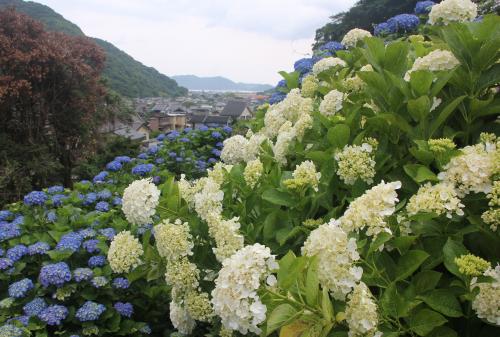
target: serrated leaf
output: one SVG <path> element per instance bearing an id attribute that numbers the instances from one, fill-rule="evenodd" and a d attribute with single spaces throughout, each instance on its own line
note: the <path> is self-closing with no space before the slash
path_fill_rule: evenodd
<path id="1" fill-rule="evenodd" d="M 280 328 L 283 324 L 297 313 L 297 309 L 289 304 L 285 303 L 278 306 L 273 310 L 269 316 L 267 321 L 267 325 L 266 336 L 270 335 L 276 330 Z"/>
<path id="2" fill-rule="evenodd" d="M 410 329 L 416 333 L 420 336 L 424 336 L 431 332 L 435 328 L 442 325 L 447 322 L 447 319 L 440 314 L 434 311 L 427 309 L 422 309 L 410 316 Z"/>
<path id="3" fill-rule="evenodd" d="M 430 255 L 424 251 L 420 250 L 410 250 L 399 259 L 396 269 L 396 280 L 401 280 L 405 279 L 416 271 L 420 266 Z"/>
<path id="4" fill-rule="evenodd" d="M 450 290 L 444 289 L 436 289 L 431 291 L 424 295 L 418 296 L 418 298 L 422 300 L 433 309 L 447 316 L 452 317 L 462 317 L 462 309 L 459 302 L 455 296 Z"/>

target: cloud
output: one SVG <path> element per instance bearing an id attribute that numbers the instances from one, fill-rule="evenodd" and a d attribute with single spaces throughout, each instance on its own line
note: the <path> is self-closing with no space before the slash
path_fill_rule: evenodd
<path id="1" fill-rule="evenodd" d="M 211 1 L 173 0 L 145 0 L 141 1 L 127 0 L 74 0 L 70 1 L 58 0 L 40 0 L 81 27 L 86 34 L 108 40 L 146 65 L 151 66 L 168 75 L 183 74 L 194 74 L 203 76 L 222 75 L 237 81 L 273 83 L 279 80 L 278 70 L 290 70 L 295 60 L 311 52 L 310 47 L 313 41 L 315 30 L 328 21 L 329 16 L 352 5 L 354 0 L 333 1 L 329 0 L 215 0 Z"/>

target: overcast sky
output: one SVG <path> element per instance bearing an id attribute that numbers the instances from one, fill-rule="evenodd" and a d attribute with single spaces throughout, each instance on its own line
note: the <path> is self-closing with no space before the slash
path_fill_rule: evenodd
<path id="1" fill-rule="evenodd" d="M 201 76 L 221 75 L 236 81 L 273 84 L 280 79 L 279 70 L 291 70 L 294 60 L 311 54 L 311 45 L 314 39 L 315 30 L 327 22 L 330 15 L 349 8 L 356 0 L 69 0 L 34 0 L 49 6 L 80 27 L 86 35 L 105 39 L 146 65 L 154 67 L 166 75 L 194 74 Z"/>

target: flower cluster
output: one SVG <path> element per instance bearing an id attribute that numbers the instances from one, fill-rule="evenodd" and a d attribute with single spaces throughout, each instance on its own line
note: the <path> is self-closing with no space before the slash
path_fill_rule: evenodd
<path id="1" fill-rule="evenodd" d="M 76 312 L 75 317 L 81 322 L 94 321 L 98 320 L 101 315 L 105 312 L 106 308 L 104 305 L 96 303 L 92 301 L 86 301 Z"/>
<path id="2" fill-rule="evenodd" d="M 460 65 L 459 60 L 455 57 L 453 53 L 449 51 L 437 49 L 422 57 L 418 57 L 415 61 L 411 69 L 406 73 L 405 78 L 408 81 L 412 72 L 420 70 L 425 70 L 434 72 L 439 71 L 447 71 L 451 70 Z"/>
<path id="3" fill-rule="evenodd" d="M 263 173 L 263 166 L 262 162 L 258 159 L 255 159 L 255 160 L 248 162 L 244 170 L 244 178 L 246 183 L 250 188 L 254 188 L 256 186 L 260 179 Z"/>
<path id="4" fill-rule="evenodd" d="M 385 218 L 391 215 L 395 212 L 395 206 L 398 201 L 396 190 L 401 188 L 401 182 L 397 181 L 388 183 L 382 182 L 375 186 L 353 201 L 339 220 L 343 229 L 348 232 L 363 230 L 366 226 L 368 228 L 366 232 L 367 236 L 375 236 L 382 232 L 392 233 L 386 222 Z"/>
<path id="5" fill-rule="evenodd" d="M 60 325 L 63 320 L 68 316 L 68 310 L 65 306 L 61 305 L 50 305 L 42 310 L 37 316 L 38 318 L 48 324 L 53 326 L 56 325 Z"/>
<path id="6" fill-rule="evenodd" d="M 177 219 L 172 224 L 168 219 L 154 227 L 154 235 L 156 242 L 156 246 L 160 255 L 168 260 L 176 259 L 192 255 L 192 248 L 194 247 L 188 223 Z"/>
<path id="7" fill-rule="evenodd" d="M 242 248 L 229 258 L 224 261 L 221 269 L 215 282 L 215 288 L 212 292 L 212 302 L 215 314 L 220 317 L 225 328 L 232 330 L 236 330 L 243 334 L 250 332 L 259 334 L 262 330 L 257 326 L 266 319 L 266 313 L 267 309 L 258 296 L 257 291 L 260 287 L 262 282 L 270 277 L 272 271 L 276 270 L 278 266 L 269 248 L 257 243 L 256 244 Z"/>
<path id="8" fill-rule="evenodd" d="M 441 183 L 434 185 L 427 183 L 419 188 L 418 192 L 411 197 L 406 207 L 409 215 L 413 215 L 421 212 L 434 213 L 438 215 L 446 214 L 447 218 L 451 218 L 454 213 L 460 216 L 464 215 L 462 208 L 466 207 L 461 202 L 453 185 L 445 183 Z"/>
<path id="9" fill-rule="evenodd" d="M 39 278 L 40 283 L 45 287 L 50 287 L 48 286 L 55 285 L 56 287 L 60 287 L 71 280 L 72 275 L 68 265 L 64 262 L 60 262 L 53 264 L 48 264 L 42 267 L 40 271 Z"/>
<path id="10" fill-rule="evenodd" d="M 473 288 L 479 288 L 479 292 L 472 302 L 472 308 L 476 313 L 479 318 L 483 319 L 492 324 L 500 327 L 500 265 L 497 265 L 494 269 L 490 268 L 484 272 L 484 276 L 493 278 L 492 283 L 477 283 L 473 282 L 471 286 Z"/>
<path id="11" fill-rule="evenodd" d="M 333 115 L 342 109 L 345 94 L 335 89 L 333 89 L 325 95 L 323 100 L 321 102 L 319 108 L 320 113 L 326 116 L 329 116 Z"/>
<path id="12" fill-rule="evenodd" d="M 348 48 L 355 47 L 360 40 L 361 42 L 364 38 L 373 36 L 371 34 L 371 33 L 365 30 L 357 28 L 355 28 L 351 30 L 343 37 L 342 44 Z"/>
<path id="13" fill-rule="evenodd" d="M 284 181 L 284 183 L 288 188 L 300 190 L 306 186 L 311 186 L 314 191 L 318 192 L 318 187 L 319 181 L 321 177 L 321 173 L 317 173 L 314 163 L 311 161 L 305 161 L 300 164 L 296 166 L 296 168 L 293 173 L 293 179 L 289 179 Z"/>
<path id="14" fill-rule="evenodd" d="M 456 145 L 451 139 L 447 138 L 441 138 L 439 139 L 429 139 L 428 142 L 429 148 L 432 152 L 437 153 L 442 153 L 455 149 Z"/>
<path id="15" fill-rule="evenodd" d="M 365 283 L 361 282 L 355 286 L 353 292 L 348 297 L 348 299 L 345 313 L 347 322 L 349 327 L 348 337 L 354 337 L 360 336 L 373 337 L 382 336 L 382 334 L 376 330 L 379 322 L 377 310 L 377 305 L 369 289 Z"/>
<path id="16" fill-rule="evenodd" d="M 21 280 L 13 283 L 9 285 L 8 292 L 10 297 L 15 298 L 21 298 L 25 297 L 30 290 L 34 288 L 34 286 L 33 281 L 27 278 L 25 278 Z"/>
<path id="17" fill-rule="evenodd" d="M 142 263 L 141 257 L 143 254 L 143 248 L 139 241 L 128 231 L 123 231 L 116 235 L 110 245 L 107 256 L 111 269 L 116 273 L 128 273 Z"/>
<path id="18" fill-rule="evenodd" d="M 155 214 L 157 206 L 159 202 L 160 192 L 150 179 L 142 179 L 132 182 L 124 191 L 122 201 L 122 209 L 128 221 L 133 224 L 140 225 L 146 224 L 151 222 L 151 217 Z"/>
<path id="19" fill-rule="evenodd" d="M 436 3 L 432 1 L 427 0 L 425 1 L 420 1 L 416 3 L 415 10 L 415 14 L 420 15 L 428 14 Z"/>
<path id="20" fill-rule="evenodd" d="M 470 0 L 444 0 L 437 5 L 432 6 L 431 10 L 429 14 L 429 23 L 432 24 L 448 24 L 453 22 L 457 22 L 472 21 L 477 15 L 477 5 Z"/>
<path id="21" fill-rule="evenodd" d="M 359 260 L 360 257 L 357 251 L 356 238 L 349 238 L 347 233 L 341 228 L 338 221 L 332 219 L 329 223 L 325 223 L 312 231 L 302 247 L 302 254 L 309 256 L 317 256 L 319 265 L 318 272 L 318 277 L 322 286 L 328 289 L 336 299 L 343 300 L 345 297 L 360 280 L 363 272 L 362 268 L 355 266 L 355 262 Z"/>
<path id="22" fill-rule="evenodd" d="M 327 71 L 332 68 L 338 67 L 341 68 L 346 66 L 347 65 L 345 61 L 339 58 L 335 57 L 327 57 L 318 61 L 313 67 L 312 71 L 314 75 L 317 75 L 323 72 Z"/>
<path id="23" fill-rule="evenodd" d="M 373 179 L 375 175 L 375 171 L 374 148 L 370 143 L 364 143 L 360 145 L 346 145 L 342 151 L 335 154 L 335 159 L 338 165 L 337 174 L 347 185 L 352 185 L 359 179 L 369 184 L 373 183 Z"/>
<path id="24" fill-rule="evenodd" d="M 133 305 L 132 304 L 127 302 L 126 303 L 120 302 L 118 302 L 114 304 L 114 306 L 115 310 L 122 316 L 129 318 L 131 317 L 134 311 Z"/>
<path id="25" fill-rule="evenodd" d="M 45 192 L 41 191 L 33 191 L 28 194 L 24 196 L 24 203 L 29 206 L 39 206 L 44 205 L 48 198 Z"/>
<path id="26" fill-rule="evenodd" d="M 302 87 L 301 92 L 302 96 L 308 98 L 312 98 L 314 97 L 319 86 L 319 82 L 317 78 L 313 75 L 308 75 L 303 78 L 302 83 Z"/>
<path id="27" fill-rule="evenodd" d="M 459 257 L 455 258 L 455 263 L 459 268 L 459 272 L 465 275 L 470 276 L 479 276 L 483 274 L 487 269 L 491 268 L 491 264 L 487 261 L 477 256 L 470 254 L 466 254 Z"/>

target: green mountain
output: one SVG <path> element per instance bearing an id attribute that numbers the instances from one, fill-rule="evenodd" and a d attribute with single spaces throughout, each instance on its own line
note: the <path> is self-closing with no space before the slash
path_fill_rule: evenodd
<path id="1" fill-rule="evenodd" d="M 91 39 L 103 48 L 106 54 L 106 65 L 102 75 L 107 80 L 109 87 L 124 96 L 133 97 L 174 96 L 179 96 L 187 93 L 187 89 L 179 86 L 176 81 L 161 73 L 152 67 L 148 67 L 137 61 L 123 51 L 119 49 L 109 42 L 96 38 Z M 0 0 L 0 8 L 5 7 L 13 7 L 18 11 L 26 14 L 33 18 L 42 22 L 48 30 L 62 32 L 67 34 L 84 36 L 84 34 L 78 26 L 67 20 L 61 15 L 57 13 L 49 7 L 35 2 L 18 0 Z"/>
<path id="2" fill-rule="evenodd" d="M 220 76 L 212 77 L 200 77 L 193 75 L 181 75 L 177 76 L 172 76 L 179 84 L 191 90 L 204 90 L 237 91 L 251 91 L 258 92 L 267 90 L 272 88 L 272 85 L 264 84 L 238 83 L 226 78 Z"/>

